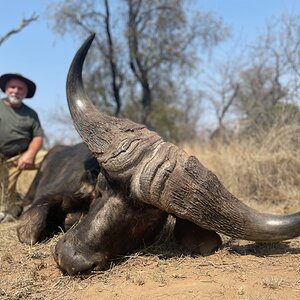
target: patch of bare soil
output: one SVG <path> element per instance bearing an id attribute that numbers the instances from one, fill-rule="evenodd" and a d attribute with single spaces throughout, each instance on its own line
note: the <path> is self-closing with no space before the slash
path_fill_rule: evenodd
<path id="1" fill-rule="evenodd" d="M 57 267 L 52 257 L 51 250 L 57 240 L 58 236 L 43 244 L 32 246 L 24 245 L 19 242 L 16 235 L 16 223 L 0 224 L 0 299 L 144 299 L 263 299 L 300 299 L 300 238 L 281 243 L 265 244 L 258 244 L 242 241 L 227 240 L 225 247 L 213 255 L 206 257 L 192 257 L 179 251 L 171 242 L 149 248 L 140 253 L 112 263 L 110 270 L 103 272 L 95 272 L 89 275 L 72 277 L 63 275 Z"/>

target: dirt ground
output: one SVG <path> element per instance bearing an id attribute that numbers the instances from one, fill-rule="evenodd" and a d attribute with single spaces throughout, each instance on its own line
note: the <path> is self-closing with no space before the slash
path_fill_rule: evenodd
<path id="1" fill-rule="evenodd" d="M 63 275 L 57 267 L 51 255 L 51 251 L 59 236 L 43 244 L 30 246 L 19 243 L 16 234 L 17 223 L 0 224 L 0 299 L 118 299 L 237 299 L 254 299 L 258 300 L 281 299 L 300 299 L 300 238 L 281 243 L 263 244 L 227 239 L 224 248 L 209 257 L 193 257 L 180 251 L 172 244 L 172 240 L 149 248 L 137 254 L 112 262 L 110 270 L 103 272 L 95 272 L 89 275 L 73 277 Z M 275 206 L 271 212 L 284 212 L 285 208 Z"/>

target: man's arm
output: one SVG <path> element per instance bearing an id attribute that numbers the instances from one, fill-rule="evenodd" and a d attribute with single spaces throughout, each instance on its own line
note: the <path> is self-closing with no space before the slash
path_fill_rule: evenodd
<path id="1" fill-rule="evenodd" d="M 29 145 L 28 149 L 22 154 L 18 161 L 18 168 L 22 170 L 32 168 L 34 164 L 35 157 L 38 151 L 42 148 L 43 142 L 43 137 L 41 136 L 36 136 L 38 137 L 34 137 Z"/>

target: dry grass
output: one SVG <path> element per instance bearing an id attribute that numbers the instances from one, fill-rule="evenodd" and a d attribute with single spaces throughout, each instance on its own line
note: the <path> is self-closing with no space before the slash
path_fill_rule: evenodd
<path id="1" fill-rule="evenodd" d="M 231 240 L 226 247 L 208 257 L 184 255 L 169 243 L 163 245 L 157 245 L 142 252 L 114 261 L 109 270 L 102 272 L 94 272 L 90 275 L 80 276 L 63 276 L 56 266 L 51 254 L 51 250 L 59 236 L 43 244 L 32 246 L 22 245 L 17 240 L 15 232 L 16 224 L 1 224 L 0 229 L 0 298 L 4 300 L 29 299 L 39 300 L 48 299 L 147 299 L 259 299 L 299 299 L 300 293 L 300 271 L 299 266 L 300 238 L 283 244 L 276 243 L 269 247 L 252 243 Z"/>
<path id="2" fill-rule="evenodd" d="M 269 132 L 261 142 L 257 142 L 257 139 L 252 138 L 237 141 L 235 140 L 228 144 L 215 142 L 215 143 L 194 146 L 188 145 L 184 147 L 187 152 L 196 156 L 204 165 L 215 173 L 229 190 L 235 195 L 241 199 L 246 200 L 255 200 L 259 202 L 270 201 L 274 203 L 278 201 L 287 201 L 293 206 L 292 201 L 299 200 L 300 182 L 300 126 L 287 126 L 282 128 Z"/>
<path id="3" fill-rule="evenodd" d="M 65 276 L 58 270 L 51 254 L 51 250 L 59 237 L 54 238 L 46 243 L 33 246 L 21 245 L 16 238 L 16 224 L 0 224 L 0 299 L 14 299 L 126 299 L 173 299 L 234 299 L 249 300 L 300 299 L 300 269 L 299 265 L 300 245 L 300 238 L 285 243 L 259 244 L 242 241 L 227 239 L 225 247 L 213 255 L 206 257 L 193 257 L 177 249 L 168 230 L 162 234 L 158 243 L 140 252 L 113 262 L 110 269 L 104 272 L 95 272 L 86 276 Z M 259 205 L 261 210 L 266 211 L 287 212 L 300 210 L 299 193 L 300 173 L 299 128 L 291 126 L 272 132 L 260 144 L 256 140 L 234 141 L 227 145 L 216 143 L 209 145 L 185 146 L 188 153 L 196 155 L 204 165 L 215 172 L 229 190 L 244 201 L 250 202 L 251 206 Z"/>

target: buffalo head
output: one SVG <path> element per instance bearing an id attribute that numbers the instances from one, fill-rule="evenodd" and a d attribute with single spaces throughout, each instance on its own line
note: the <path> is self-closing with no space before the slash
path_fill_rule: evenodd
<path id="1" fill-rule="evenodd" d="M 99 269 L 103 268 L 106 258 L 120 254 L 133 248 L 124 244 L 123 238 L 130 235 L 136 223 L 144 220 L 157 229 L 154 224 L 162 223 L 164 218 L 162 212 L 174 215 L 181 219 L 187 220 L 202 228 L 206 231 L 219 232 L 232 237 L 255 241 L 266 242 L 278 241 L 292 238 L 300 235 L 300 213 L 284 216 L 277 216 L 260 213 L 242 203 L 226 189 L 214 174 L 203 166 L 195 157 L 191 156 L 173 144 L 166 142 L 156 133 L 147 129 L 144 125 L 137 124 L 129 120 L 112 117 L 98 110 L 89 99 L 84 90 L 82 79 L 82 67 L 89 48 L 95 35 L 91 35 L 77 52 L 70 67 L 67 80 L 67 97 L 69 107 L 74 124 L 81 137 L 103 168 L 102 174 L 109 183 L 114 193 L 101 202 L 90 214 L 86 220 L 79 225 L 77 229 L 66 234 L 62 241 L 57 245 L 55 257 L 60 267 L 72 274 L 95 267 Z M 152 231 L 147 233 L 144 227 L 135 238 L 140 241 L 143 234 L 152 235 Z M 107 245 L 108 239 L 110 243 L 116 242 L 111 250 Z M 125 239 L 127 243 L 133 243 L 134 239 Z M 158 223 L 149 221 L 157 218 Z M 114 239 L 121 239 L 118 243 Z"/>

